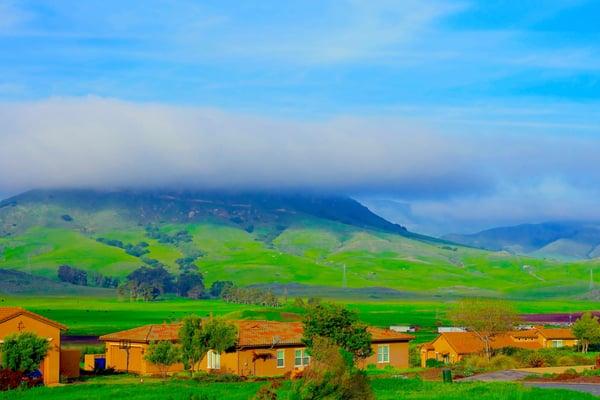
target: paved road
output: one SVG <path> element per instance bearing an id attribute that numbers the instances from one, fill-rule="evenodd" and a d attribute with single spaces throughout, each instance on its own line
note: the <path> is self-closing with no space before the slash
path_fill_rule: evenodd
<path id="1" fill-rule="evenodd" d="M 525 386 L 543 388 L 560 389 L 564 389 L 582 392 L 590 393 L 597 396 L 600 396 L 600 384 L 573 384 L 551 383 L 525 383 Z"/>
<path id="2" fill-rule="evenodd" d="M 511 370 L 506 370 L 504 371 L 498 371 L 480 374 L 475 375 L 457 380 L 458 381 L 482 381 L 486 382 L 497 381 L 517 381 L 533 374 L 532 373 L 523 371 Z"/>

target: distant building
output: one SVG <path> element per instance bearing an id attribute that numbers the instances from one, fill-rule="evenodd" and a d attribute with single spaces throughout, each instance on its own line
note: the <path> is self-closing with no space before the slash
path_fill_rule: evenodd
<path id="1" fill-rule="evenodd" d="M 438 330 L 438 333 L 459 332 L 465 332 L 467 331 L 466 328 L 462 327 L 438 327 L 437 332 Z"/>
<path id="2" fill-rule="evenodd" d="M 303 333 L 302 323 L 295 322 L 255 321 L 231 321 L 238 327 L 238 337 L 234 349 L 219 354 L 211 351 L 199 363 L 198 368 L 206 371 L 237 374 L 243 376 L 274 376 L 283 375 L 304 369 L 310 362 L 310 358 L 302 341 Z M 151 342 L 167 340 L 177 344 L 181 323 L 148 325 L 99 337 L 106 343 L 106 367 L 141 374 L 158 374 L 158 368 L 143 358 Z M 413 336 L 385 329 L 369 328 L 372 338 L 373 355 L 361 362 L 361 366 L 372 364 L 381 368 L 388 366 L 407 368 L 409 364 L 409 350 L 408 345 Z M 183 365 L 179 363 L 171 366 L 168 372 L 178 372 L 183 370 Z"/>
<path id="3" fill-rule="evenodd" d="M 412 326 L 390 326 L 389 328 L 391 331 L 403 333 L 412 333 L 416 332 L 416 327 Z"/>
<path id="4" fill-rule="evenodd" d="M 39 367 L 45 385 L 58 384 L 61 375 L 68 377 L 74 377 L 79 376 L 79 351 L 61 349 L 61 332 L 67 330 L 66 326 L 20 307 L 0 307 L 0 343 L 2 343 L 7 336 L 27 332 L 31 332 L 42 338 L 45 338 L 50 344 L 49 351 Z"/>
<path id="5" fill-rule="evenodd" d="M 431 342 L 423 344 L 420 349 L 422 367 L 427 366 L 427 361 L 431 359 L 449 364 L 459 362 L 466 356 L 474 354 L 480 354 L 484 352 L 484 343 L 474 332 L 444 332 Z M 492 350 L 512 347 L 535 350 L 543 348 L 575 346 L 579 343 L 570 329 L 557 328 L 557 329 L 535 328 L 528 330 L 519 330 L 496 336 L 491 343 Z"/>

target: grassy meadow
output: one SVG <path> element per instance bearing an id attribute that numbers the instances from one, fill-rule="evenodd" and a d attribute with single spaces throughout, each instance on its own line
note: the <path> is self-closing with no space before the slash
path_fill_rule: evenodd
<path id="1" fill-rule="evenodd" d="M 175 298 L 153 302 L 131 302 L 109 297 L 42 297 L 20 296 L 4 297 L 0 296 L 0 305 L 18 305 L 65 324 L 69 327 L 68 335 L 99 335 L 151 323 L 159 323 L 177 320 L 189 314 L 222 316 L 232 319 L 251 319 L 288 320 L 300 318 L 303 310 L 293 306 L 291 301 L 282 307 L 274 309 L 257 306 L 226 303 L 220 300 L 194 300 Z M 433 337 L 436 325 L 447 323 L 445 316 L 452 302 L 423 301 L 351 301 L 337 300 L 350 309 L 357 312 L 361 320 L 373 326 L 408 325 L 417 325 L 421 327 L 421 331 L 417 333 L 417 342 L 428 340 Z M 520 301 L 512 303 L 520 313 L 578 312 L 598 309 L 598 302 L 572 301 Z"/>
<path id="2" fill-rule="evenodd" d="M 198 383 L 193 381 L 169 380 L 162 382 L 155 379 L 146 378 L 142 384 L 138 378 L 117 376 L 114 377 L 95 378 L 88 383 L 76 384 L 53 388 L 42 387 L 23 391 L 0 392 L 0 400 L 30 400 L 42 398 L 46 400 L 107 399 L 127 398 L 131 400 L 144 399 L 195 400 L 216 400 L 221 399 L 246 400 L 251 398 L 265 382 L 219 383 Z M 462 400 L 466 398 L 476 398 L 482 400 L 585 400 L 597 398 L 592 395 L 570 391 L 548 389 L 526 388 L 519 384 L 511 383 L 455 383 L 450 385 L 437 382 L 425 382 L 420 380 L 406 379 L 383 378 L 372 380 L 372 386 L 377 399 L 384 400 L 395 400 L 399 398 L 411 400 Z M 291 382 L 284 382 L 278 392 L 278 396 L 281 400 L 290 398 Z"/>

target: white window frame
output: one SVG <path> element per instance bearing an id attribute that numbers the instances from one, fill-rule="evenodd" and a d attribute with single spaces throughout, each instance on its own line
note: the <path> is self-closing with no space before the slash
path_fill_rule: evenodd
<path id="1" fill-rule="evenodd" d="M 564 341 L 562 340 L 552 340 L 551 343 L 552 348 L 559 348 L 564 347 Z"/>
<path id="2" fill-rule="evenodd" d="M 377 363 L 389 363 L 390 361 L 390 357 L 389 350 L 390 352 L 389 345 L 390 344 L 379 344 L 377 350 Z"/>
<path id="3" fill-rule="evenodd" d="M 277 350 L 276 355 L 276 367 L 279 368 L 284 368 L 285 366 L 285 350 Z M 279 365 L 280 359 L 281 361 L 281 365 Z M 281 358 L 280 356 L 281 354 Z"/>
<path id="4" fill-rule="evenodd" d="M 208 369 L 219 370 L 220 368 L 220 354 L 214 351 L 215 350 L 210 350 L 207 354 L 207 367 Z"/>
<path id="5" fill-rule="evenodd" d="M 297 367 L 305 367 L 309 365 L 310 361 L 310 357 L 307 353 L 307 351 L 304 347 L 303 349 L 295 349 L 294 354 L 294 366 Z M 300 360 L 300 364 L 296 363 L 299 358 Z M 300 352 L 300 357 L 297 356 L 298 352 Z"/>

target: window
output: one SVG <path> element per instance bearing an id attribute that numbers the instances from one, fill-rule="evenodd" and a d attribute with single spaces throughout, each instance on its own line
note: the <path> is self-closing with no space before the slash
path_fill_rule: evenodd
<path id="1" fill-rule="evenodd" d="M 552 340 L 551 345 L 555 348 L 563 347 L 563 340 Z"/>
<path id="2" fill-rule="evenodd" d="M 210 350 L 207 354 L 207 368 L 210 369 L 220 369 L 220 354 L 212 350 Z"/>
<path id="3" fill-rule="evenodd" d="M 277 368 L 283 368 L 285 365 L 285 351 L 283 350 L 277 350 Z"/>
<path id="4" fill-rule="evenodd" d="M 296 350 L 295 351 L 295 364 L 293 364 L 297 367 L 307 366 L 309 364 L 309 360 L 310 358 L 307 353 L 305 349 L 298 349 Z"/>
<path id="5" fill-rule="evenodd" d="M 384 344 L 382 345 L 378 345 L 377 354 L 377 362 L 380 363 L 389 363 L 389 346 L 388 344 Z"/>

